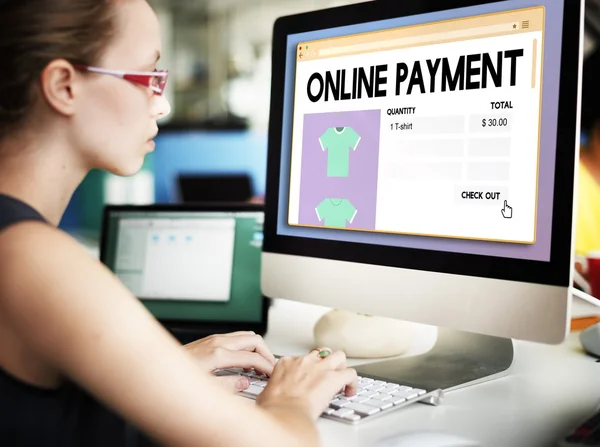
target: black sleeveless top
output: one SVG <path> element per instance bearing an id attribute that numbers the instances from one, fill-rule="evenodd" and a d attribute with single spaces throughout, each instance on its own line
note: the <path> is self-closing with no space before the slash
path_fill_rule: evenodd
<path id="1" fill-rule="evenodd" d="M 102 405 L 75 384 L 67 382 L 56 389 L 46 389 L 25 383 L 10 375 L 0 367 L 0 446 L 18 447 L 23 446 L 52 446 L 131 447 L 145 444 L 134 430 L 120 418 Z M 28 220 L 47 222 L 38 212 L 24 203 L 8 196 L 0 194 L 0 232 L 11 225 Z"/>

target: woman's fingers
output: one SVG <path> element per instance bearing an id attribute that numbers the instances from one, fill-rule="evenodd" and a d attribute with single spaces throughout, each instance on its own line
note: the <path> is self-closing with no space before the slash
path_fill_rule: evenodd
<path id="1" fill-rule="evenodd" d="M 219 335 L 220 336 L 230 337 L 234 336 L 245 335 L 258 335 L 253 331 L 237 331 L 233 332 Z"/>
<path id="2" fill-rule="evenodd" d="M 344 368 L 346 369 L 330 371 L 331 380 L 335 382 L 334 386 L 336 390 L 344 389 L 345 395 L 349 397 L 349 396 L 353 396 L 356 394 L 358 386 L 358 377 L 355 369 L 350 368 Z"/>
<path id="3" fill-rule="evenodd" d="M 210 360 L 213 369 L 235 368 L 254 369 L 264 374 L 271 375 L 273 371 L 274 365 L 258 353 L 244 350 L 232 350 L 221 347 L 214 350 L 213 358 Z"/>
<path id="4" fill-rule="evenodd" d="M 275 357 L 267 346 L 262 337 L 251 332 L 238 332 L 240 333 L 224 334 L 226 335 L 215 336 L 213 340 L 216 345 L 231 350 L 237 350 L 254 351 L 262 356 L 273 366 L 276 362 Z"/>
<path id="5" fill-rule="evenodd" d="M 338 370 L 346 368 L 346 354 L 342 351 L 336 351 L 323 358 L 319 359 L 321 363 L 322 361 L 322 365 L 328 369 Z"/>
<path id="6" fill-rule="evenodd" d="M 249 387 L 250 383 L 247 377 L 234 375 L 227 375 L 215 377 L 219 384 L 229 391 L 238 392 L 246 390 Z"/>

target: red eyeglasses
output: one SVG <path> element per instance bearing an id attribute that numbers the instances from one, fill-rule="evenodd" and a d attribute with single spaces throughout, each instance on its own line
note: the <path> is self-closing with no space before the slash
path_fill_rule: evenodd
<path id="1" fill-rule="evenodd" d="M 168 77 L 168 70 L 156 70 L 151 72 L 111 70 L 102 68 L 83 65 L 74 65 L 74 68 L 83 71 L 109 75 L 124 79 L 128 81 L 151 89 L 155 95 L 161 96 L 164 92 Z"/>

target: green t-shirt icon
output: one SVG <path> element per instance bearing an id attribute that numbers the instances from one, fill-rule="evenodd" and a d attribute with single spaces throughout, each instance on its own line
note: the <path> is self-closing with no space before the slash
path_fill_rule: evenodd
<path id="1" fill-rule="evenodd" d="M 347 177 L 349 174 L 349 169 L 350 149 L 355 150 L 359 143 L 361 138 L 351 127 L 333 127 L 327 129 L 319 139 L 323 151 L 328 150 L 327 177 Z"/>
<path id="2" fill-rule="evenodd" d="M 352 223 L 357 212 L 357 210 L 348 199 L 330 198 L 326 198 L 315 209 L 317 214 L 318 220 L 321 221 L 324 219 L 324 226 L 329 227 L 335 227 L 346 228 L 346 222 Z"/>

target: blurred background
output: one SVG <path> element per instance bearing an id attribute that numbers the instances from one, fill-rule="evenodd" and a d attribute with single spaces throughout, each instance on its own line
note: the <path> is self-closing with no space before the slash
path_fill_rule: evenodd
<path id="1" fill-rule="evenodd" d="M 143 168 L 136 176 L 121 178 L 99 171 L 92 171 L 76 192 L 60 226 L 80 238 L 98 238 L 104 203 L 123 204 L 173 203 L 198 200 L 262 200 L 265 190 L 267 138 L 270 92 L 272 27 L 276 19 L 281 16 L 358 2 L 360 0 L 305 0 L 301 2 L 290 0 L 148 0 L 158 15 L 162 31 L 163 52 L 157 68 L 171 71 L 165 95 L 172 105 L 172 113 L 159 124 L 161 129 L 156 141 L 156 150 L 147 157 Z"/>
<path id="2" fill-rule="evenodd" d="M 172 113 L 161 123 L 155 151 L 147 157 L 143 169 L 133 177 L 121 178 L 98 171 L 91 172 L 76 192 L 61 224 L 62 228 L 80 237 L 97 239 L 104 204 L 127 204 L 172 203 L 201 200 L 262 200 L 265 188 L 271 65 L 271 49 L 272 27 L 277 17 L 312 10 L 359 2 L 363 0 L 180 0 L 148 0 L 157 13 L 162 26 L 163 52 L 158 68 L 169 68 L 170 74 L 166 95 L 172 106 Z M 586 30 L 585 53 L 590 53 L 600 41 L 600 0 L 586 0 Z"/>

